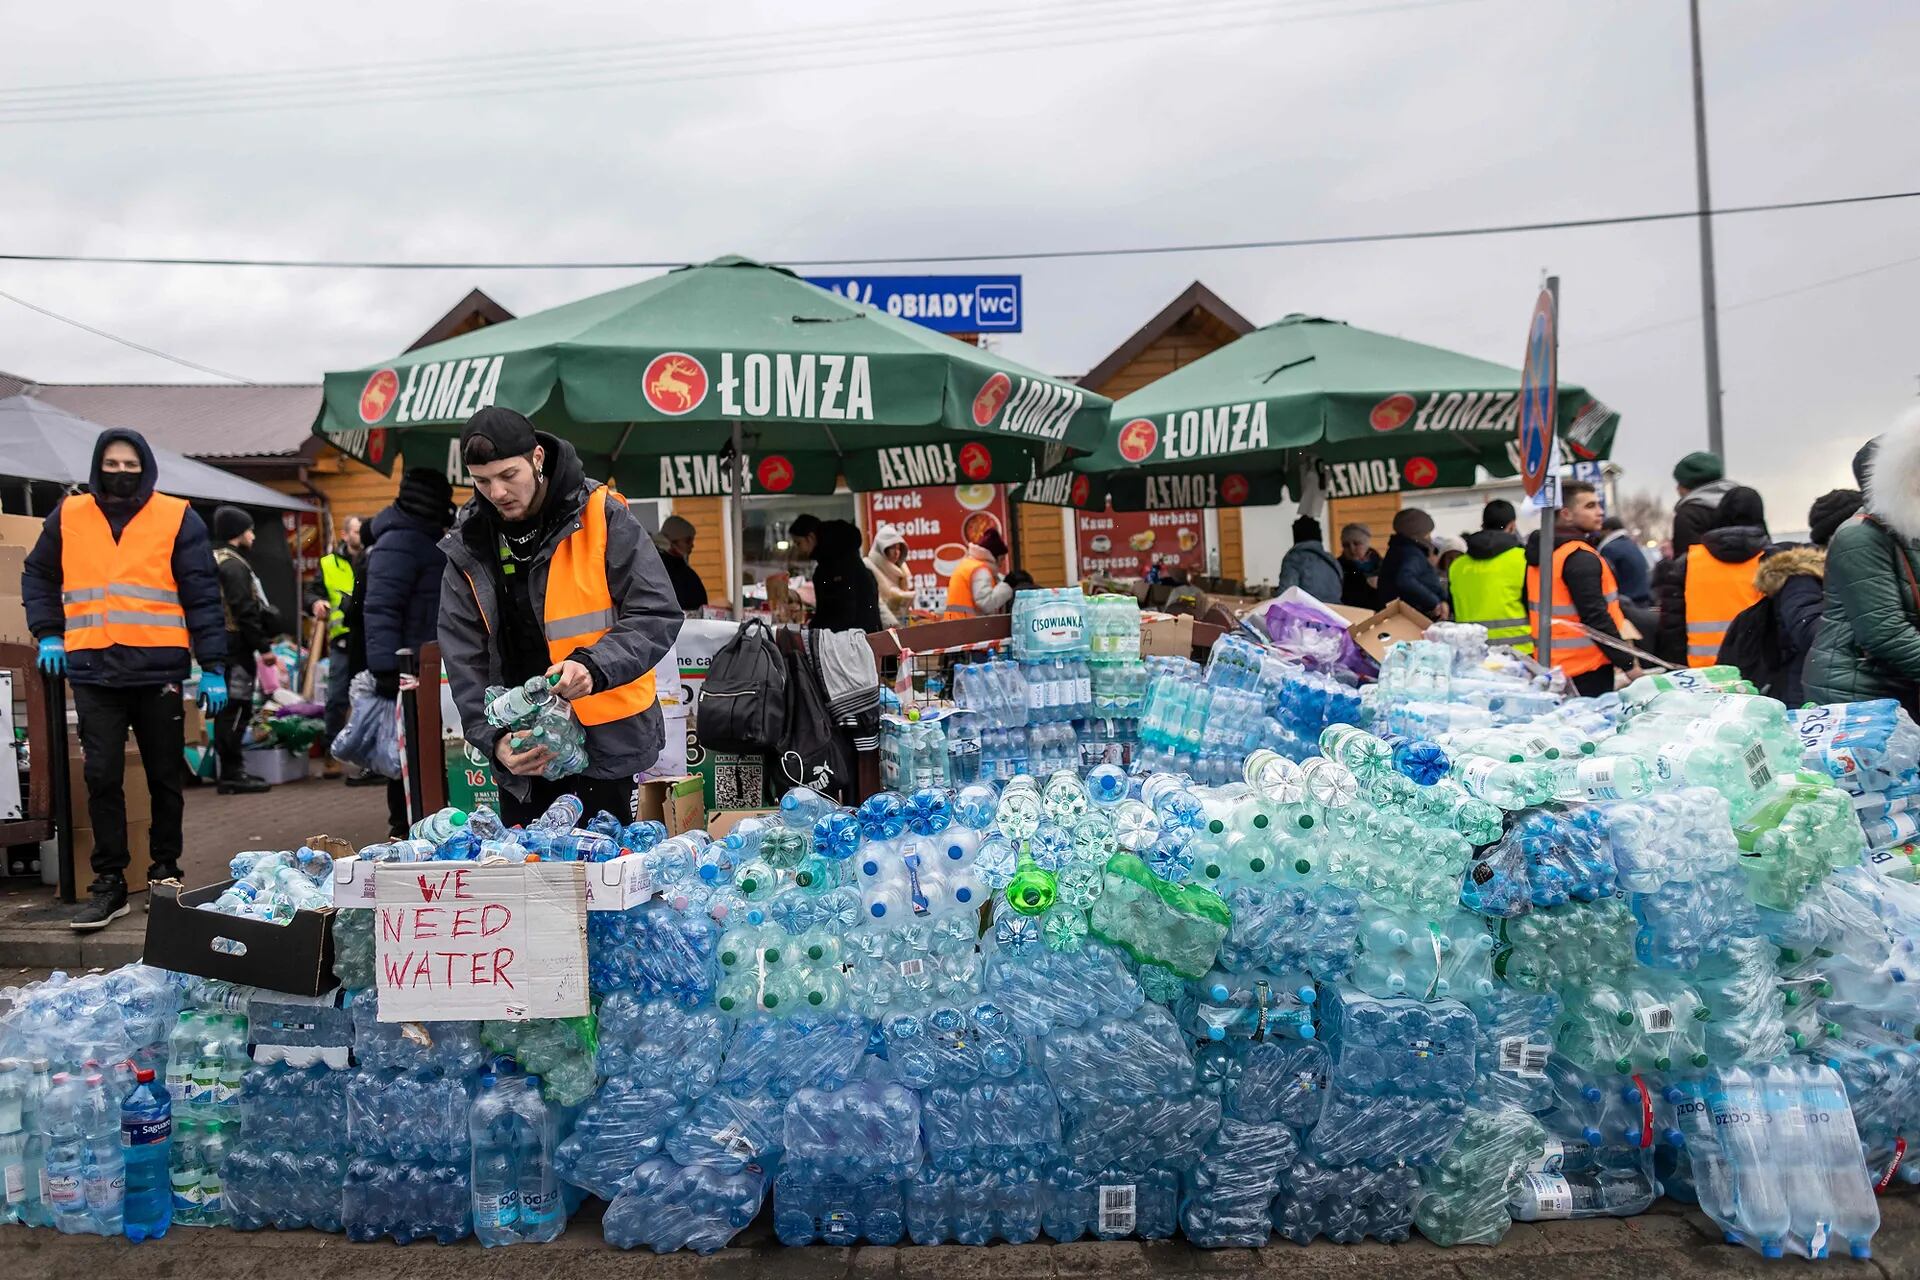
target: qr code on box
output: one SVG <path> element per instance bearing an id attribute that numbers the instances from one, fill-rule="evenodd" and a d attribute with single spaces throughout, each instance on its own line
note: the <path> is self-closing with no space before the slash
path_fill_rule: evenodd
<path id="1" fill-rule="evenodd" d="M 765 784 L 762 760 L 755 758 L 738 758 L 731 760 L 716 756 L 713 769 L 715 809 L 762 808 Z"/>

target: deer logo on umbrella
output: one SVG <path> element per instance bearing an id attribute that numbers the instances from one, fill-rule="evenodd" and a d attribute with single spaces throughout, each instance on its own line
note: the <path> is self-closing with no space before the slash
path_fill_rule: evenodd
<path id="1" fill-rule="evenodd" d="M 704 400 L 708 390 L 708 374 L 698 360 L 684 353 L 668 352 L 655 357 L 648 365 L 643 376 L 643 393 L 648 403 L 659 412 L 672 416 L 681 416 L 693 410 Z"/>

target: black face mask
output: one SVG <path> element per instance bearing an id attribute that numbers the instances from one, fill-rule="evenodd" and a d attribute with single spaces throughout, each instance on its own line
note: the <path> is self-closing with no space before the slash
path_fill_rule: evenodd
<path id="1" fill-rule="evenodd" d="M 102 472 L 100 486 L 106 496 L 119 499 L 127 499 L 136 495 L 141 485 L 143 472 Z"/>

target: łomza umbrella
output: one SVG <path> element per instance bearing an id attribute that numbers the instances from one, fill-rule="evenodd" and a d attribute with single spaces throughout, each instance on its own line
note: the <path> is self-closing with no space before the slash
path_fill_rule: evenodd
<path id="1" fill-rule="evenodd" d="M 434 344 L 376 366 L 328 375 L 316 434 L 387 470 L 400 447 L 434 453 L 477 408 L 493 403 L 516 409 L 574 443 L 588 463 L 637 497 L 833 491 L 840 476 L 855 490 L 1024 480 L 1098 444 L 1105 432 L 1109 400 L 810 284 L 785 270 L 730 256 Z"/>
<path id="2" fill-rule="evenodd" d="M 1518 414 L 1519 370 L 1330 320 L 1295 314 L 1250 333 L 1115 403 L 1107 436 L 1097 451 L 1068 463 L 1072 471 L 1099 478 L 1118 505 L 1183 487 L 1184 505 L 1228 506 L 1276 499 L 1279 485 L 1299 491 L 1298 477 L 1314 466 L 1334 497 L 1470 483 L 1476 466 L 1502 476 L 1517 473 L 1511 450 Z M 1562 448 L 1576 460 L 1607 458 L 1619 417 L 1576 385 L 1562 382 L 1557 407 Z M 1182 487 L 1151 483 L 1155 477 L 1189 477 Z"/>

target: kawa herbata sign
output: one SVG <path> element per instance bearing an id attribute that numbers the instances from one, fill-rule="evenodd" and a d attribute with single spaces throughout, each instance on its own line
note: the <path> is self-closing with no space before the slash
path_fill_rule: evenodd
<path id="1" fill-rule="evenodd" d="M 1018 482 L 1095 446 L 1104 434 L 1109 400 L 808 283 L 784 270 L 728 257 L 433 344 L 377 365 L 327 375 L 315 434 L 388 472 L 402 449 L 438 461 L 461 424 L 488 404 L 514 408 L 576 445 L 591 475 L 612 477 L 634 496 L 727 492 L 733 432 L 739 426 L 750 485 L 763 492 L 831 492 L 838 475 L 856 489 L 939 483 Z"/>

